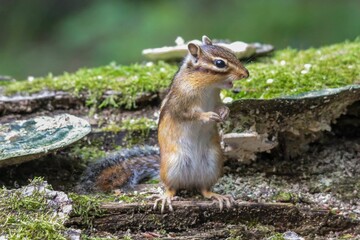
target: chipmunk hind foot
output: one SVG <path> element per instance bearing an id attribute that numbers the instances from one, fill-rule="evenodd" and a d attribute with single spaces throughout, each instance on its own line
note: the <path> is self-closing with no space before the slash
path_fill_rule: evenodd
<path id="1" fill-rule="evenodd" d="M 214 199 L 218 201 L 220 210 L 221 211 L 223 210 L 224 202 L 225 202 L 226 207 L 229 209 L 235 202 L 234 198 L 232 196 L 228 195 L 222 195 L 206 190 L 202 190 L 201 193 L 204 197 L 210 199 Z"/>

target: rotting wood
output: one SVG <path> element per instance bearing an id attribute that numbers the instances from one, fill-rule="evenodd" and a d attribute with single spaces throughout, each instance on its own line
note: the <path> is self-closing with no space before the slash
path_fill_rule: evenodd
<path id="1" fill-rule="evenodd" d="M 39 110 L 43 110 L 52 111 L 56 109 L 75 109 L 84 106 L 86 101 L 85 97 L 81 95 L 77 97 L 66 92 L 56 91 L 58 92 L 49 91 L 45 91 L 40 93 L 34 94 L 28 96 L 16 95 L 8 97 L 0 96 L 0 116 L 5 115 L 11 113 L 18 113 L 22 114 L 35 112 Z"/>
<path id="2" fill-rule="evenodd" d="M 32 113 L 41 110 L 52 111 L 57 110 L 80 109 L 86 106 L 86 102 L 88 97 L 86 93 L 80 94 L 76 96 L 70 93 L 61 91 L 42 91 L 44 92 L 37 93 L 30 95 L 15 95 L 7 97 L 0 95 L 0 116 L 12 113 L 23 114 Z M 159 92 L 147 93 L 149 92 L 142 92 L 144 93 L 139 93 L 134 101 L 137 106 L 140 107 L 148 105 L 159 100 Z M 107 96 L 114 95 L 121 96 L 121 92 L 115 92 L 109 91 L 104 93 L 104 94 L 100 100 L 104 100 Z"/>
<path id="3" fill-rule="evenodd" d="M 278 231 L 285 231 L 290 229 L 300 234 L 318 234 L 322 235 L 332 231 L 342 231 L 359 227 L 360 221 L 350 219 L 340 215 L 333 214 L 328 210 L 314 210 L 297 207 L 291 204 L 277 203 L 261 203 L 241 202 L 237 201 L 231 209 L 224 209 L 221 213 L 216 202 L 209 201 L 173 201 L 174 212 L 161 214 L 159 210 L 152 210 L 152 203 L 130 203 L 126 204 L 118 203 L 104 203 L 101 207 L 103 214 L 100 216 L 94 216 L 93 227 L 100 231 L 115 232 L 128 230 L 145 232 L 159 229 L 163 229 L 167 231 L 180 232 L 190 229 L 199 228 L 204 225 L 225 225 L 248 224 L 255 225 L 259 224 L 264 225 L 271 225 Z M 73 216 L 67 223 L 68 226 L 82 226 L 82 220 L 80 216 Z"/>

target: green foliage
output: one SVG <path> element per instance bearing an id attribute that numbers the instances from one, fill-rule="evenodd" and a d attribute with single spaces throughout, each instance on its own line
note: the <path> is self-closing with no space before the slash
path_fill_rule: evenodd
<path id="1" fill-rule="evenodd" d="M 54 210 L 47 204 L 47 200 L 45 196 L 45 191 L 39 191 L 36 187 L 41 185 L 44 179 L 36 178 L 28 185 L 36 188 L 33 193 L 29 195 L 25 194 L 19 189 L 14 190 L 0 189 L 0 236 L 4 235 L 9 239 L 67 239 L 61 234 L 65 229 L 63 225 L 64 220 L 54 214 Z"/>
<path id="2" fill-rule="evenodd" d="M 346 42 L 323 47 L 318 49 L 313 48 L 306 50 L 285 49 L 276 52 L 274 57 L 265 58 L 260 60 L 262 61 L 247 65 L 250 73 L 250 78 L 236 82 L 235 87 L 241 88 L 241 92 L 237 93 L 233 93 L 229 91 L 223 93 L 225 97 L 231 97 L 235 99 L 246 98 L 263 98 L 267 99 L 282 96 L 299 94 L 309 91 L 318 90 L 326 88 L 334 88 L 356 83 L 360 82 L 360 38 L 352 42 Z"/>
<path id="3" fill-rule="evenodd" d="M 66 69 L 70 71 L 82 66 L 97 66 L 105 63 L 112 59 L 125 64 L 141 61 L 141 49 L 170 45 L 179 34 L 187 40 L 198 38 L 205 34 L 212 38 L 238 40 L 249 42 L 259 41 L 274 44 L 278 49 L 287 46 L 300 47 L 317 46 L 356 37 L 360 28 L 360 15 L 358 11 L 360 4 L 359 0 L 337 1 L 326 1 L 326 8 L 323 1 L 280 0 L 274 1 L 244 1 L 228 0 L 225 5 L 215 1 L 200 0 L 196 1 L 187 0 L 167 1 L 120 1 L 116 0 L 104 1 L 89 0 L 84 4 L 78 1 L 62 0 L 60 5 L 57 1 L 21 1 L 15 0 L 1 6 L 2 13 L 0 47 L 0 75 L 9 75 L 19 78 L 30 75 L 41 76 L 48 72 L 60 73 Z"/>

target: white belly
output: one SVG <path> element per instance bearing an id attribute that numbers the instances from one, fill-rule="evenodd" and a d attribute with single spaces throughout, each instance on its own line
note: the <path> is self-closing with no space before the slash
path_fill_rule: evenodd
<path id="1" fill-rule="evenodd" d="M 211 187 L 217 180 L 221 171 L 221 157 L 217 147 L 216 147 L 212 141 L 213 136 L 217 131 L 215 123 L 206 124 L 190 122 L 183 127 L 181 136 L 178 140 L 179 151 L 171 156 L 169 160 L 171 162 L 167 177 L 168 177 L 169 185 L 176 189 L 200 189 Z"/>

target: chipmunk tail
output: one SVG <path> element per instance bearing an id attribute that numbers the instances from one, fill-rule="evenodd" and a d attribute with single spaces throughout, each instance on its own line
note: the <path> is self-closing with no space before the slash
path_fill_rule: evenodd
<path id="1" fill-rule="evenodd" d="M 146 180 L 157 178 L 159 177 L 159 172 L 160 156 L 158 147 L 147 146 L 142 147 L 136 147 L 115 152 L 90 164 L 81 177 L 79 182 L 75 189 L 75 191 L 79 193 L 102 192 L 109 192 L 117 189 L 126 190 L 130 190 L 136 185 Z"/>

